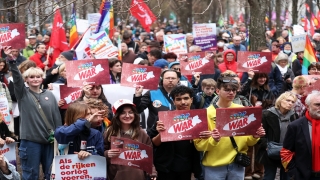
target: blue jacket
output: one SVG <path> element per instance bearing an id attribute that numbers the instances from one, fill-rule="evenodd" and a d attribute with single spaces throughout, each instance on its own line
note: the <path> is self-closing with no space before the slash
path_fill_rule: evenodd
<path id="1" fill-rule="evenodd" d="M 234 44 L 230 44 L 230 45 L 226 47 L 229 49 L 231 49 L 235 51 L 235 53 L 236 51 L 237 53 L 236 48 Z M 240 45 L 240 49 L 237 51 L 247 51 L 245 46 L 241 44 Z"/>
<path id="2" fill-rule="evenodd" d="M 87 140 L 87 152 L 89 152 L 94 155 L 98 155 L 103 156 L 104 154 L 103 137 L 101 133 L 97 130 L 89 127 L 92 125 L 86 120 L 84 119 L 78 119 L 77 121 L 69 126 L 61 126 L 57 128 L 56 129 L 54 135 L 56 139 L 59 144 L 69 144 L 69 154 L 74 154 L 73 141 L 75 137 L 81 133 L 81 131 L 85 130 L 85 128 L 90 128 L 90 134 Z"/>
<path id="3" fill-rule="evenodd" d="M 211 95 L 213 96 L 208 96 L 203 93 L 204 92 L 200 92 L 198 93 L 193 97 L 194 99 L 193 98 L 193 103 L 196 109 L 200 109 L 209 107 L 211 103 L 211 102 L 215 96 L 215 94 Z M 202 106 L 203 107 L 200 107 L 201 103 L 202 97 L 204 98 L 204 102 Z"/>

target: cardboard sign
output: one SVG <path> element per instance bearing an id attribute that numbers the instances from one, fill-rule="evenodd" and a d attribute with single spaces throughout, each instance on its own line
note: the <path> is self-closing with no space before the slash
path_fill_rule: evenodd
<path id="1" fill-rule="evenodd" d="M 12 165 L 17 166 L 16 159 L 16 144 L 17 144 L 15 141 L 14 143 L 6 144 L 0 149 L 0 153 L 2 156 L 2 154 L 8 159 L 9 163 L 14 164 Z"/>
<path id="2" fill-rule="evenodd" d="M 65 105 L 64 105 L 59 108 L 63 109 L 67 109 L 69 104 L 73 102 L 79 98 L 81 96 L 82 88 L 76 87 L 69 87 L 66 85 L 61 85 L 60 88 L 60 96 L 62 100 L 63 98 L 66 102 Z"/>
<path id="3" fill-rule="evenodd" d="M 151 66 L 138 65 L 127 63 L 123 63 L 121 77 L 121 84 L 122 86 L 135 87 L 140 85 L 144 87 L 144 89 L 158 89 L 158 84 L 161 72 L 161 68 L 159 68 Z"/>
<path id="4" fill-rule="evenodd" d="M 188 140 L 198 138 L 201 131 L 208 131 L 207 113 L 206 109 L 198 109 L 196 110 L 184 110 L 166 111 L 162 111 L 158 112 L 159 120 L 163 122 L 166 128 L 166 131 L 161 132 L 161 140 L 162 142 L 173 141 Z"/>
<path id="5" fill-rule="evenodd" d="M 0 24 L 0 48 L 1 50 L 3 46 L 10 46 L 15 49 L 21 49 L 25 48 L 25 27 L 24 23 L 11 23 L 9 24 Z"/>
<path id="6" fill-rule="evenodd" d="M 110 83 L 109 72 L 109 63 L 107 59 L 90 59 L 92 60 L 71 61 L 67 61 L 66 64 L 66 72 L 67 77 L 68 87 L 82 87 L 83 85 L 92 84 L 108 84 Z"/>
<path id="7" fill-rule="evenodd" d="M 237 55 L 237 64 L 238 64 L 237 68 L 237 72 L 247 72 L 251 69 L 254 71 L 269 73 L 270 73 L 271 69 L 272 57 L 272 53 L 270 52 L 257 52 L 243 51 L 239 51 Z"/>
<path id="8" fill-rule="evenodd" d="M 174 52 L 176 54 L 181 54 L 189 52 L 187 51 L 186 36 L 187 35 L 181 34 L 172 34 L 170 35 L 164 35 L 164 43 L 165 51 L 166 53 L 170 52 Z"/>
<path id="9" fill-rule="evenodd" d="M 220 108 L 216 109 L 216 127 L 218 130 L 221 136 L 237 136 L 252 135 L 256 135 L 256 133 L 257 129 L 261 126 L 262 114 L 262 108 L 260 107 L 244 107 L 242 108 Z"/>
<path id="10" fill-rule="evenodd" d="M 105 180 L 107 179 L 106 166 L 106 161 L 105 157 L 96 155 L 92 155 L 82 160 L 79 159 L 77 154 L 71 154 L 73 155 L 69 155 L 55 156 L 54 160 L 55 162 L 55 170 L 56 174 L 52 174 L 52 179 L 60 180 L 69 179 L 80 179 Z"/>
<path id="11" fill-rule="evenodd" d="M 152 147 L 134 140 L 129 139 L 125 138 L 120 138 L 112 136 L 111 139 L 111 149 L 119 149 L 120 153 L 119 157 L 115 158 L 111 158 L 111 164 L 115 164 L 127 166 L 140 169 L 150 174 L 152 173 L 153 155 L 153 149 Z"/>
<path id="12" fill-rule="evenodd" d="M 101 15 L 100 13 L 89 13 L 87 16 L 88 21 L 90 28 L 90 30 L 92 34 L 96 32 L 97 26 L 98 26 Z"/>
<path id="13" fill-rule="evenodd" d="M 91 54 L 97 59 L 109 58 L 118 56 L 118 48 L 114 46 L 106 32 L 104 31 L 99 32 L 99 33 L 91 35 L 87 40 L 88 43 L 91 51 Z"/>
<path id="14" fill-rule="evenodd" d="M 193 24 L 193 34 L 195 45 L 197 45 L 201 47 L 202 51 L 207 50 L 216 50 L 217 46 L 216 31 L 216 24 L 214 23 L 208 23 L 206 24 Z"/>
<path id="15" fill-rule="evenodd" d="M 301 34 L 303 35 L 294 36 L 291 38 L 292 48 L 293 52 L 299 52 L 304 51 L 306 42 L 306 34 Z"/>
<path id="16" fill-rule="evenodd" d="M 199 53 L 192 53 L 182 54 L 180 58 L 181 73 L 184 75 L 192 75 L 198 72 L 202 74 L 214 74 L 214 60 L 210 57 L 214 56 L 212 52 L 207 53 L 205 52 L 201 52 Z"/>

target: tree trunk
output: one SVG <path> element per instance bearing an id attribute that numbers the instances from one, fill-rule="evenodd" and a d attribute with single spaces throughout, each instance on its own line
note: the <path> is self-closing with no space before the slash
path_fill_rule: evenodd
<path id="1" fill-rule="evenodd" d="M 277 37 L 281 36 L 282 30 L 282 20 L 280 19 L 281 13 L 281 1 L 283 0 L 276 0 L 276 7 L 275 5 L 276 11 L 276 33 L 275 37 Z"/>
<path id="2" fill-rule="evenodd" d="M 292 0 L 292 22 L 293 26 L 294 24 L 298 24 L 298 0 Z"/>
<path id="3" fill-rule="evenodd" d="M 250 46 L 250 50 L 253 51 L 257 51 L 259 47 L 264 46 L 266 46 L 265 31 L 265 16 L 267 11 L 268 1 L 269 0 L 248 0 L 248 2 L 250 6 L 250 23 L 249 32 Z"/>
<path id="4" fill-rule="evenodd" d="M 270 31 L 272 28 L 272 13 L 273 11 L 272 0 L 269 0 L 268 5 L 269 10 L 268 8 L 269 13 L 268 11 L 269 15 L 269 19 L 268 26 Z"/>

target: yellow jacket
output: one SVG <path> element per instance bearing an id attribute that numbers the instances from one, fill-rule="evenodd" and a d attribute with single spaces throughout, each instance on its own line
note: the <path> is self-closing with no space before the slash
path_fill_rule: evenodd
<path id="1" fill-rule="evenodd" d="M 229 137 L 222 137 L 218 143 L 211 137 L 207 139 L 194 139 L 195 148 L 199 151 L 205 151 L 205 153 L 202 162 L 203 166 L 222 166 L 227 165 L 232 163 L 237 153 L 233 146 Z M 234 138 L 238 147 L 238 151 L 246 154 L 249 146 L 253 146 L 258 142 L 259 138 L 255 138 L 252 136 L 234 136 Z M 212 105 L 207 108 L 207 112 L 208 126 L 209 132 L 216 128 L 215 127 L 216 109 Z M 237 104 L 232 103 L 230 108 L 240 107 L 244 107 Z"/>

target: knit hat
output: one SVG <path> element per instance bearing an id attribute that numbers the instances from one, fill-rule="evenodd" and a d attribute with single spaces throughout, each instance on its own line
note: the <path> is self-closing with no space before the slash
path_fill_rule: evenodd
<path id="1" fill-rule="evenodd" d="M 71 50 L 69 51 L 65 51 L 60 54 L 63 56 L 68 60 L 73 60 L 74 53 L 75 52 Z"/>
<path id="2" fill-rule="evenodd" d="M 168 62 L 164 59 L 159 59 L 154 62 L 154 66 L 157 67 L 163 68 L 168 67 Z"/>
<path id="3" fill-rule="evenodd" d="M 276 58 L 275 61 L 276 64 L 278 64 L 280 60 L 287 60 L 288 62 L 288 55 L 282 52 L 280 52 Z"/>
<path id="4" fill-rule="evenodd" d="M 113 113 L 115 114 L 118 109 L 122 106 L 128 104 L 126 105 L 131 105 L 135 106 L 135 105 L 131 100 L 125 99 L 120 99 L 118 100 L 114 103 L 114 104 L 112 108 Z"/>
<path id="5" fill-rule="evenodd" d="M 171 62 L 168 67 L 170 70 L 172 66 L 176 65 L 180 65 L 180 62 L 178 61 L 173 61 L 175 62 Z"/>

